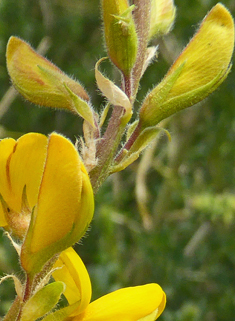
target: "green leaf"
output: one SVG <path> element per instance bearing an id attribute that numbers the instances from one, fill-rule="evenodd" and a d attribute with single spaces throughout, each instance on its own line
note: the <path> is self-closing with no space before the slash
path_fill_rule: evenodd
<path id="1" fill-rule="evenodd" d="M 65 289 L 65 285 L 63 282 L 57 281 L 59 282 L 54 282 L 42 288 L 31 297 L 25 304 L 22 311 L 21 321 L 33 321 L 43 316 L 54 308 L 54 307 L 58 302 L 62 293 L 63 293 Z"/>
<path id="2" fill-rule="evenodd" d="M 73 103 L 74 110 L 83 118 L 93 127 L 95 127 L 93 114 L 92 107 L 84 100 L 77 95 L 64 83 L 64 86 L 68 92 Z"/>
<path id="3" fill-rule="evenodd" d="M 170 135 L 168 131 L 160 127 L 153 126 L 155 127 L 149 127 L 143 130 L 138 137 L 134 143 L 131 147 L 129 151 L 126 151 L 124 158 L 120 161 L 120 163 L 114 165 L 111 169 L 112 173 L 120 171 L 124 169 L 132 163 L 138 158 L 140 154 L 162 130 L 166 132 L 170 140 Z"/>

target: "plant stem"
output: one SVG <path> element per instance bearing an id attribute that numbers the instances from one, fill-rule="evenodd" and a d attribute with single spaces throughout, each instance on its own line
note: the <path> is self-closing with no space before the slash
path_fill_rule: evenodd
<path id="1" fill-rule="evenodd" d="M 124 151 L 127 150 L 129 150 L 131 148 L 138 136 L 140 131 L 140 123 L 138 123 L 137 127 L 135 129 L 129 139 L 126 143 L 122 148 L 121 150 L 115 159 L 116 164 L 117 163 L 121 161 L 124 155 Z"/>
<path id="2" fill-rule="evenodd" d="M 26 280 L 24 295 L 23 300 L 25 302 L 30 298 L 32 291 L 33 283 L 30 277 L 28 276 L 30 275 L 27 275 Z"/>
<path id="3" fill-rule="evenodd" d="M 98 165 L 94 168 L 89 173 L 92 186 L 94 192 L 96 192 L 105 179 L 109 176 L 110 172 L 110 168 L 113 162 L 117 152 L 118 147 L 120 143 L 126 127 L 126 123 L 122 121 L 122 117 L 125 111 L 122 106 L 114 106 L 112 114 L 106 130 L 102 138 L 98 142 L 96 148 L 96 157 L 98 160 Z M 123 75 L 123 79 L 122 88 L 128 98 L 132 101 L 132 79 L 131 75 Z"/>
<path id="4" fill-rule="evenodd" d="M 133 69 L 133 95 L 135 96 L 137 92 L 141 76 L 144 63 L 146 56 L 146 51 L 148 42 L 148 38 L 150 23 L 151 0 L 134 0 L 133 3 L 136 7 L 133 14 L 135 22 L 137 28 L 138 40 L 138 52 L 136 62 Z"/>
<path id="5" fill-rule="evenodd" d="M 104 135 L 100 141 L 97 145 L 97 149 L 96 156 L 98 159 L 98 165 L 89 173 L 91 182 L 94 192 L 96 192 L 105 179 L 109 176 L 110 171 L 109 169 L 112 162 L 125 129 L 125 125 L 121 124 L 121 117 L 124 111 L 123 107 L 119 106 L 115 106 L 110 120 L 107 128 Z"/>
<path id="6" fill-rule="evenodd" d="M 20 312 L 21 308 L 21 302 L 19 297 L 17 296 L 10 308 L 8 312 L 3 319 L 3 321 L 16 321 Z"/>
<path id="7" fill-rule="evenodd" d="M 123 78 L 124 86 L 124 91 L 127 96 L 130 100 L 131 102 L 132 94 L 132 77 L 130 76 L 125 76 L 124 74 Z"/>

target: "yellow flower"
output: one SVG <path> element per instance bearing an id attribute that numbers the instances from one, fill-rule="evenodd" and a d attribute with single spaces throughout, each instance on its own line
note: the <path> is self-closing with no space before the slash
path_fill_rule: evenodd
<path id="1" fill-rule="evenodd" d="M 158 37 L 167 34 L 171 29 L 175 19 L 176 12 L 176 8 L 174 5 L 174 1 L 172 0 L 151 0 L 151 16 L 150 21 L 149 40 L 150 40 L 155 37 Z"/>
<path id="2" fill-rule="evenodd" d="M 166 298 L 165 294 L 159 285 L 155 284 L 148 284 L 141 286 L 123 288 L 108 294 L 90 303 L 91 293 L 91 286 L 88 273 L 82 261 L 75 251 L 71 248 L 70 248 L 62 252 L 58 260 L 55 265 L 56 268 L 61 267 L 61 269 L 57 269 L 53 274 L 53 276 L 56 281 L 62 281 L 67 285 L 64 294 L 67 299 L 69 304 L 72 305 L 79 301 L 78 305 L 73 312 L 66 316 L 60 310 L 45 318 L 45 321 L 54 320 L 67 320 L 68 316 L 70 321 L 152 321 L 157 319 L 165 308 Z"/>
<path id="3" fill-rule="evenodd" d="M 21 265 L 28 272 L 37 272 L 45 262 L 55 254 L 62 251 L 79 240 L 86 230 L 92 218 L 94 207 L 93 192 L 88 175 L 77 151 L 73 144 L 61 135 L 53 133 L 48 137 L 35 133 L 29 133 L 16 140 L 9 138 L 0 141 L 0 224 L 23 242 L 21 252 Z"/>
<path id="4" fill-rule="evenodd" d="M 146 97 L 140 110 L 140 121 L 142 128 L 154 126 L 162 120 L 179 111 L 185 108 L 193 105 L 201 101 L 216 89 L 226 78 L 231 68 L 231 58 L 233 53 L 234 43 L 234 24 L 232 16 L 229 12 L 222 4 L 218 3 L 211 10 L 201 23 L 200 27 L 192 39 L 172 66 L 164 78 Z"/>
<path id="5" fill-rule="evenodd" d="M 69 77 L 64 73 L 55 65 L 45 58 L 34 51 L 32 47 L 27 43 L 19 38 L 12 36 L 8 41 L 6 54 L 8 71 L 14 86 L 21 95 L 32 103 L 43 106 L 69 110 L 74 113 L 77 113 L 86 120 L 94 127 L 93 111 L 91 106 L 88 102 L 89 100 L 89 96 L 79 82 Z"/>

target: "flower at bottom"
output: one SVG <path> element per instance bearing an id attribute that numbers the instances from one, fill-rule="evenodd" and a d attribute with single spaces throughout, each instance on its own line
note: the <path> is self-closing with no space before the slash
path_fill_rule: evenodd
<path id="1" fill-rule="evenodd" d="M 54 279 L 57 281 L 63 281 L 66 285 L 65 296 L 71 306 L 77 302 L 78 303 L 72 312 L 70 310 L 70 315 L 60 314 L 61 317 L 55 315 L 44 319 L 46 320 L 53 320 L 57 317 L 56 320 L 85 321 L 154 321 L 159 317 L 165 308 L 166 296 L 160 285 L 154 283 L 145 285 L 120 289 L 104 296 L 90 303 L 91 293 L 91 286 L 88 273 L 82 261 L 75 251 L 71 248 L 69 248 L 61 253 L 61 254 L 55 265 L 57 268 L 53 274 Z M 59 312 L 58 310 L 55 314 Z"/>

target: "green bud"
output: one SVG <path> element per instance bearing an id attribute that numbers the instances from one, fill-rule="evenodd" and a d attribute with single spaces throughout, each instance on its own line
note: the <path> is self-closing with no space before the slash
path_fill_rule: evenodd
<path id="1" fill-rule="evenodd" d="M 129 5 L 127 0 L 103 0 L 102 4 L 104 27 L 105 39 L 109 56 L 111 60 L 125 75 L 129 75 L 136 60 L 137 53 L 137 49 L 138 41 L 134 21 L 132 17 L 132 11 L 134 7 Z"/>

